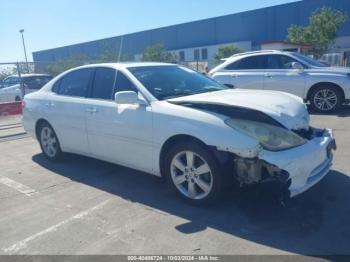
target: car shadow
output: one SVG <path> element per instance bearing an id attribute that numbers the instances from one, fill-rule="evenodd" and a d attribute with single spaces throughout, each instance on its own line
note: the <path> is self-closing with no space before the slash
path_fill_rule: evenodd
<path id="1" fill-rule="evenodd" d="M 311 116 L 312 115 L 331 115 L 341 117 L 349 117 L 350 115 L 350 104 L 346 104 L 348 105 L 342 105 L 337 112 L 327 113 L 319 113 L 312 110 L 311 109 L 309 105 L 308 106 L 308 110 Z"/>
<path id="2" fill-rule="evenodd" d="M 223 199 L 217 206 L 209 207 L 196 207 L 188 205 L 179 200 L 166 185 L 163 179 L 130 169 L 90 158 L 69 154 L 64 163 L 51 163 L 41 154 L 33 155 L 33 161 L 57 174 L 118 196 L 133 202 L 137 202 L 150 207 L 185 219 L 190 222 L 175 226 L 175 230 L 182 234 L 192 234 L 210 228 L 263 245 L 293 253 L 318 256 L 350 253 L 350 179 L 346 174 L 333 170 L 319 183 L 303 194 L 287 202 L 285 206 L 278 203 L 267 190 L 261 187 L 254 186 L 243 189 L 237 189 L 227 190 Z"/>

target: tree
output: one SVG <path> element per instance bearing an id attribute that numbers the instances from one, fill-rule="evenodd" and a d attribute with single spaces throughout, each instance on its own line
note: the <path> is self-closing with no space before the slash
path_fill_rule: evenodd
<path id="1" fill-rule="evenodd" d="M 226 45 L 228 46 L 223 46 L 218 49 L 218 51 L 215 56 L 215 60 L 218 62 L 221 62 L 222 59 L 227 58 L 235 54 L 244 52 L 245 51 L 233 45 Z"/>
<path id="2" fill-rule="evenodd" d="M 13 66 L 8 66 L 4 68 L 1 68 L 0 71 L 0 81 L 1 81 L 8 76 L 13 74 L 17 74 L 17 69 L 15 65 L 11 65 Z"/>
<path id="3" fill-rule="evenodd" d="M 172 53 L 168 52 L 165 48 L 163 44 L 159 43 L 161 44 L 157 44 L 146 47 L 143 52 L 141 59 L 141 61 L 145 61 L 164 62 L 175 62 L 176 60 L 176 56 Z"/>
<path id="4" fill-rule="evenodd" d="M 310 16 L 308 25 L 304 27 L 295 25 L 291 25 L 288 29 L 288 40 L 292 43 L 303 44 L 307 44 L 312 46 L 312 53 L 317 57 L 322 56 L 329 48 L 333 44 L 335 39 L 337 35 L 337 30 L 347 21 L 348 17 L 346 12 L 340 10 L 334 9 L 327 7 L 323 7 L 318 9 Z"/>

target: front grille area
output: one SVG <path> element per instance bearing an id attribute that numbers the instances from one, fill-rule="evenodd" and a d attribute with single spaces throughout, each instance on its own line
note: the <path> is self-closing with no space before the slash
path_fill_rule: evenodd
<path id="1" fill-rule="evenodd" d="M 310 128 L 306 130 L 307 129 L 293 130 L 294 134 L 295 133 L 305 139 L 310 140 L 314 137 L 314 135 L 313 128 L 310 127 Z"/>
<path id="2" fill-rule="evenodd" d="M 321 137 L 323 135 L 324 131 L 323 129 L 319 129 L 311 127 L 309 127 L 309 129 L 292 130 L 293 132 L 302 137 L 305 139 L 310 140 L 316 137 Z"/>

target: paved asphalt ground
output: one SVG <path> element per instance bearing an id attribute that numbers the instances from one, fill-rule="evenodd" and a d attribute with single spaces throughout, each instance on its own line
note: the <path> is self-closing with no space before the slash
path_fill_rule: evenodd
<path id="1" fill-rule="evenodd" d="M 268 192 L 257 187 L 253 187 L 243 190 L 232 190 L 226 193 L 226 200 L 216 207 L 206 208 L 198 208 L 186 205 L 177 199 L 165 186 L 164 182 L 159 178 L 123 167 L 84 157 L 71 155 L 62 163 L 50 163 L 44 158 L 36 141 L 24 134 L 18 118 L 0 118 L 0 254 L 300 254 L 319 255 L 350 254 L 350 106 L 337 115 L 312 115 L 312 125 L 322 127 L 330 127 L 334 129 L 338 146 L 332 171 L 318 184 L 307 192 L 293 199 L 283 207 L 273 200 Z"/>

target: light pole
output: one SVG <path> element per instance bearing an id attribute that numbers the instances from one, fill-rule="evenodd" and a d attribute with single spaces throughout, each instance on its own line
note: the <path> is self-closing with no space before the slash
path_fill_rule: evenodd
<path id="1" fill-rule="evenodd" d="M 28 63 L 26 50 L 24 38 L 23 32 L 24 34 L 24 29 L 22 29 L 18 31 L 21 33 L 21 34 L 23 46 L 25 58 L 26 64 L 26 66 L 29 73 L 29 68 Z"/>

